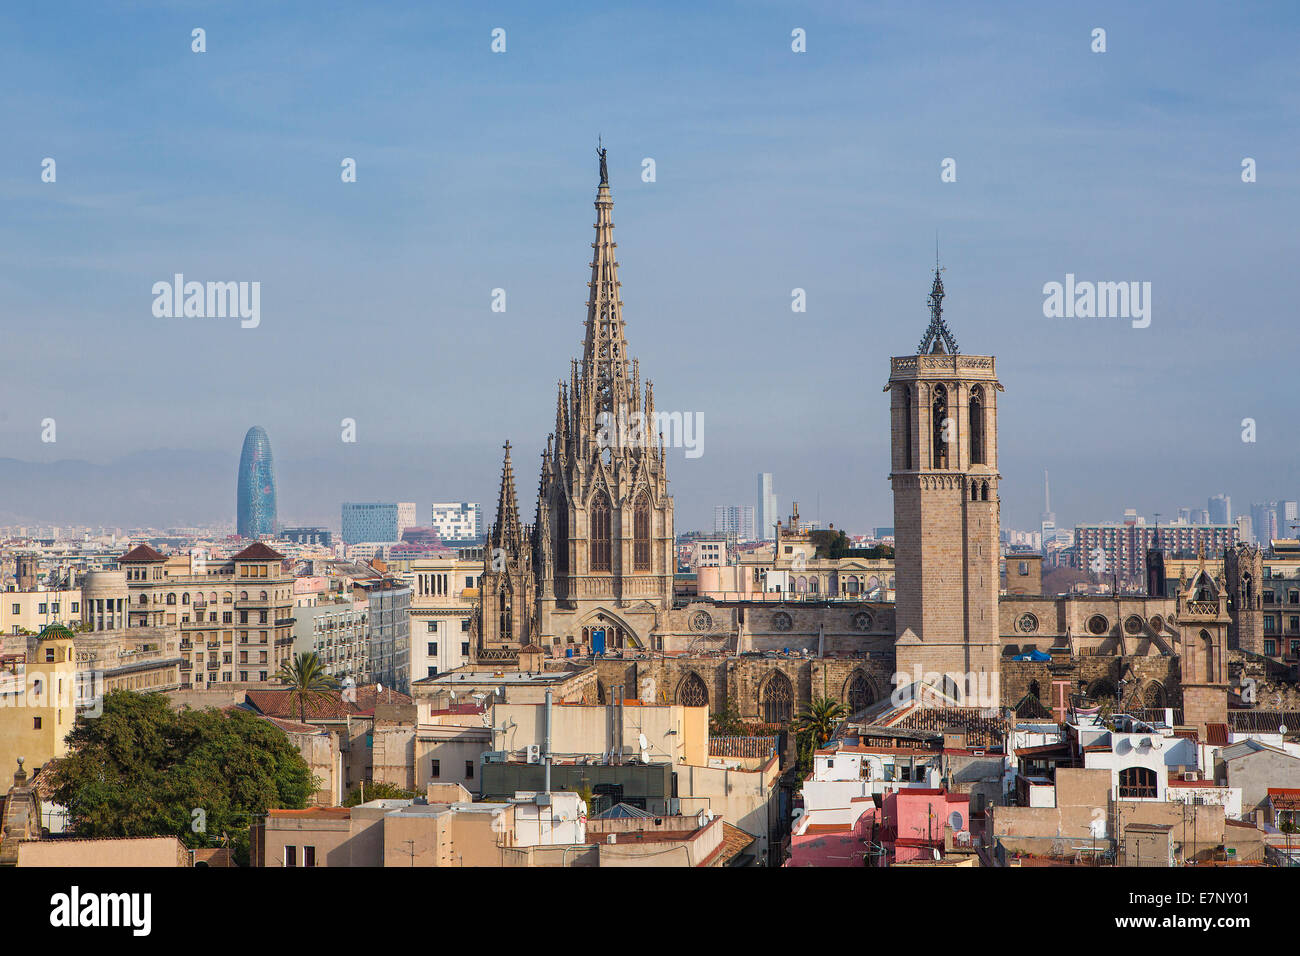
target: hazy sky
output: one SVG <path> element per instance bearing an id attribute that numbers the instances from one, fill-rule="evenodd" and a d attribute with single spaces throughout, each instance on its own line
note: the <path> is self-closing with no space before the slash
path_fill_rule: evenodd
<path id="1" fill-rule="evenodd" d="M 946 269 L 946 314 L 963 352 L 998 356 L 1003 524 L 1027 528 L 1042 510 L 1042 470 L 1049 467 L 1058 521 L 1116 519 L 1126 506 L 1166 514 L 1225 490 L 1235 501 L 1296 495 L 1296 225 L 1300 202 L 1295 4 L 998 4 L 748 3 L 591 4 L 111 3 L 6 6 L 0 14 L 0 314 L 0 457 L 38 463 L 77 458 L 101 465 L 158 448 L 217 462 L 184 516 L 233 519 L 237 455 L 249 425 L 266 427 L 278 462 L 281 519 L 335 523 L 344 499 L 465 500 L 495 501 L 501 442 L 510 437 L 530 520 L 539 452 L 553 423 L 555 384 L 581 349 L 599 133 L 608 147 L 628 339 L 661 409 L 704 414 L 704 456 L 669 462 L 680 530 L 710 525 L 714 503 L 754 503 L 756 472 L 774 471 L 780 507 L 857 530 L 892 522 L 887 459 L 888 357 L 914 352 L 924 330 L 936 231 Z M 154 317 L 152 285 L 177 273 L 191 280 L 260 281 L 262 320 Z M 1043 284 L 1078 280 L 1151 282 L 1152 320 L 1044 318 Z M 124 521 L 114 483 L 86 481 L 76 505 Z M 23 507 L 36 484 L 0 487 L 7 513 L 61 520 Z M 343 417 L 357 420 L 358 443 L 339 440 Z M 357 160 L 357 183 L 340 182 L 343 158 Z M 191 52 L 193 28 L 206 29 L 207 53 Z M 806 289 L 807 312 L 790 311 L 794 287 Z M 806 30 L 807 53 L 792 53 L 792 29 Z M 1258 182 L 1242 183 L 1243 158 L 1256 160 Z M 943 159 L 955 159 L 957 182 L 940 182 Z M 1257 442 L 1240 440 L 1245 417 L 1257 420 Z M 495 27 L 506 29 L 506 53 L 489 49 Z M 44 418 L 56 420 L 57 442 L 41 443 Z M 655 159 L 657 182 L 641 182 L 643 158 Z M 507 290 L 507 312 L 490 311 L 496 287 Z M 1091 52 L 1095 27 L 1106 29 L 1106 53 Z M 57 181 L 40 181 L 44 158 L 56 160 Z"/>

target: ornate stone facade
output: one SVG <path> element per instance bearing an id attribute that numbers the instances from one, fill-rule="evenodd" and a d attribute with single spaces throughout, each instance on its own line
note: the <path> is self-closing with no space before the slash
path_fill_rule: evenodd
<path id="1" fill-rule="evenodd" d="M 524 526 L 519 517 L 510 447 L 506 446 L 496 518 L 485 549 L 480 603 L 473 626 L 476 659 L 514 660 L 526 645 L 555 659 L 597 653 L 598 695 L 606 700 L 616 686 L 643 700 L 718 706 L 729 700 L 743 718 L 781 725 L 814 697 L 831 696 L 856 712 L 916 679 L 957 673 L 1003 706 L 1025 710 L 1025 716 L 1062 716 L 1072 697 L 1113 698 L 1122 707 L 1188 707 L 1187 722 L 1199 727 L 1223 720 L 1227 695 L 1226 640 L 1249 603 L 1236 598 L 1259 575 L 1258 556 L 1242 554 L 1228 585 L 1200 574 L 1178 597 L 1040 596 L 1027 591 L 999 597 L 998 382 L 993 356 L 960 355 L 942 316 L 943 285 L 937 268 L 931 292 L 931 323 L 918 354 L 892 359 L 889 381 L 895 526 L 895 601 L 827 586 L 820 578 L 795 600 L 767 601 L 764 594 L 673 602 L 674 529 L 662 438 L 656 433 L 653 391 L 627 350 L 613 234 L 612 197 L 601 169 L 583 355 L 557 389 L 556 425 L 543 453 L 534 524 Z M 802 540 L 797 519 L 778 537 L 773 568 Z M 1021 660 L 1030 651 L 1048 652 L 1051 661 Z"/>
<path id="2" fill-rule="evenodd" d="M 1000 647 L 998 608 L 1000 547 L 997 454 L 997 394 L 1000 390 L 992 357 L 960 355 L 942 317 L 943 284 L 937 267 L 931 293 L 931 325 L 917 355 L 892 358 L 890 378 L 884 390 L 891 394 L 891 475 L 895 514 L 896 629 L 899 670 L 974 675 L 997 674 Z"/>

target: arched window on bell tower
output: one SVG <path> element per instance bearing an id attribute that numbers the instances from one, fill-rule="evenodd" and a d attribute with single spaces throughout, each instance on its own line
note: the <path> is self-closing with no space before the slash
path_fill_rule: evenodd
<path id="1" fill-rule="evenodd" d="M 634 569 L 638 571 L 647 571 L 651 569 L 651 549 L 650 532 L 651 522 L 649 496 L 646 492 L 642 491 L 636 501 L 634 516 Z"/>
<path id="2" fill-rule="evenodd" d="M 934 398 L 932 404 L 932 445 L 931 468 L 949 468 L 948 457 L 949 444 L 947 440 L 949 417 L 947 391 L 943 385 L 936 385 L 934 389 Z"/>
<path id="3" fill-rule="evenodd" d="M 969 410 L 970 421 L 969 426 L 970 460 L 972 464 L 985 464 L 984 443 L 984 394 L 981 386 L 974 386 L 971 391 Z"/>
<path id="4" fill-rule="evenodd" d="M 591 538 L 591 559 L 590 564 L 592 572 L 609 572 L 611 568 L 611 514 L 609 501 L 603 492 L 596 495 L 593 500 L 590 512 Z"/>
<path id="5" fill-rule="evenodd" d="M 504 589 L 499 592 L 499 636 L 504 639 L 512 637 L 511 628 L 511 609 L 506 592 Z"/>
<path id="6" fill-rule="evenodd" d="M 1201 647 L 1204 658 L 1203 669 L 1205 683 L 1215 683 L 1215 650 L 1213 638 L 1207 630 L 1203 629 L 1200 631 Z"/>
<path id="7" fill-rule="evenodd" d="M 902 391 L 903 399 L 903 470 L 913 470 L 913 453 L 912 449 L 913 435 L 912 406 L 912 392 L 910 387 L 904 386 Z"/>

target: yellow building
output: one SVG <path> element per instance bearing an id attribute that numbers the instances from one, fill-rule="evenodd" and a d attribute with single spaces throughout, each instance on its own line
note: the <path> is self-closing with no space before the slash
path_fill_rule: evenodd
<path id="1" fill-rule="evenodd" d="M 43 629 L 39 635 L 28 638 L 26 654 L 7 657 L 0 663 L 0 767 L 13 767 L 20 756 L 32 773 L 50 759 L 67 754 L 65 738 L 73 726 L 76 709 L 76 664 L 73 633 L 62 625 L 54 624 Z"/>
<path id="2" fill-rule="evenodd" d="M 25 633 L 37 633 L 48 624 L 58 622 L 74 622 L 80 620 L 81 614 L 80 602 L 81 594 L 79 589 L 66 590 L 0 591 L 0 635 L 19 635 Z"/>

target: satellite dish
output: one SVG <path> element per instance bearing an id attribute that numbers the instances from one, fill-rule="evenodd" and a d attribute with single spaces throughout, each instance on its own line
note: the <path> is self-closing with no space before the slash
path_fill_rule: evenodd
<path id="1" fill-rule="evenodd" d="M 954 811 L 950 814 L 949 823 L 954 832 L 960 832 L 963 828 L 963 819 L 961 813 Z"/>
<path id="2" fill-rule="evenodd" d="M 377 693 L 383 693 L 383 687 L 382 683 L 377 682 L 376 687 Z"/>
<path id="3" fill-rule="evenodd" d="M 1288 728 L 1284 723 L 1279 726 L 1279 733 L 1283 735 L 1287 734 Z"/>
<path id="4" fill-rule="evenodd" d="M 648 746 L 648 742 L 645 734 L 640 732 L 638 739 L 638 746 L 642 751 L 646 750 Z"/>

